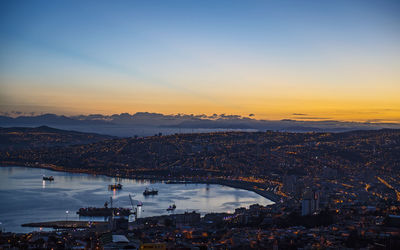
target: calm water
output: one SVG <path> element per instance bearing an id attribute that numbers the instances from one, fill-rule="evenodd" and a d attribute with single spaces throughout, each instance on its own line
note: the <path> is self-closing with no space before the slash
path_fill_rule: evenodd
<path id="1" fill-rule="evenodd" d="M 57 172 L 49 170 L 20 167 L 0 167 L 0 221 L 2 230 L 17 232 L 28 232 L 34 230 L 30 228 L 24 228 L 19 225 L 24 223 L 57 220 L 89 220 L 94 218 L 79 218 L 75 212 L 81 207 L 95 206 L 99 207 L 103 206 L 105 201 L 113 197 L 114 206 L 125 207 L 131 207 L 128 194 L 136 195 L 132 198 L 143 202 L 143 207 L 138 212 L 139 217 L 144 217 L 168 214 L 165 208 L 174 203 L 178 206 L 174 213 L 181 213 L 194 210 L 203 214 L 209 212 L 232 212 L 237 207 L 250 205 L 256 203 L 263 205 L 273 204 L 273 202 L 253 192 L 218 185 L 196 184 L 177 184 L 153 183 L 141 180 L 119 179 L 123 187 L 121 191 L 108 191 L 108 185 L 113 183 L 117 180 L 111 177 Z M 159 195 L 144 197 L 142 194 L 146 187 L 159 189 Z M 56 177 L 54 182 L 45 182 L 41 180 L 43 175 Z"/>

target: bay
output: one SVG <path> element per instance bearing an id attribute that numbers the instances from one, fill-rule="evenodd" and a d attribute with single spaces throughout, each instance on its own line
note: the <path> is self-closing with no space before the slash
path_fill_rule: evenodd
<path id="1" fill-rule="evenodd" d="M 138 210 L 138 217 L 145 217 L 162 215 L 171 213 L 165 210 L 172 204 L 176 204 L 177 208 L 173 213 L 180 213 L 196 211 L 202 214 L 214 212 L 234 212 L 235 208 L 242 207 L 247 207 L 252 204 L 269 205 L 273 202 L 253 192 L 214 184 L 167 184 L 163 182 L 152 182 L 148 180 L 139 180 L 123 178 L 118 179 L 105 176 L 52 171 L 47 169 L 20 167 L 0 167 L 0 227 L 3 231 L 18 232 L 29 232 L 35 229 L 21 227 L 20 225 L 26 223 L 59 220 L 104 220 L 104 218 L 97 218 L 79 217 L 76 213 L 80 207 L 101 207 L 112 197 L 114 207 L 126 207 L 130 209 L 131 205 L 128 194 L 132 195 L 134 200 L 143 202 L 143 206 Z M 159 191 L 158 195 L 152 196 L 143 196 L 143 191 L 147 188 L 153 188 Z M 120 183 L 124 186 L 118 191 L 108 191 L 108 184 Z M 42 180 L 42 176 L 54 176 L 55 181 L 51 182 Z"/>

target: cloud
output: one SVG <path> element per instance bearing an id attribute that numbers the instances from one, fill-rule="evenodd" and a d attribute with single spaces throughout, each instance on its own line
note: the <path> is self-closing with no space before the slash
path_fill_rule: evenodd
<path id="1" fill-rule="evenodd" d="M 10 111 L 4 111 L 0 112 L 0 115 L 11 117 L 28 116 L 33 116 L 42 114 L 43 113 L 33 112 L 28 112 L 12 110 Z"/>
<path id="2" fill-rule="evenodd" d="M 297 119 L 309 119 L 312 120 L 310 119 L 317 120 L 321 120 L 332 119 L 328 117 L 310 117 L 306 116 L 308 117 L 300 117 Z"/>
<path id="3" fill-rule="evenodd" d="M 299 113 L 294 113 L 291 115 L 296 116 L 305 116 L 309 114 Z"/>

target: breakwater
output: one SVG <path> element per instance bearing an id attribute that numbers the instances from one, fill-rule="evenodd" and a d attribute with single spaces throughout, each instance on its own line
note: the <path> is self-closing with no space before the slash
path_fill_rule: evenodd
<path id="1" fill-rule="evenodd" d="M 49 221 L 47 222 L 43 222 L 29 223 L 23 224 L 20 226 L 25 227 L 48 228 L 58 229 L 79 228 L 87 228 L 103 226 L 107 226 L 107 222 L 98 222 L 78 221 Z"/>

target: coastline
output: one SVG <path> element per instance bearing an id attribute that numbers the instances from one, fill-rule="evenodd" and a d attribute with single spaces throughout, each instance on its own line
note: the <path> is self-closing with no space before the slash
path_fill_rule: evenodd
<path id="1" fill-rule="evenodd" d="M 230 187 L 244 190 L 251 191 L 275 203 L 278 203 L 282 197 L 268 191 L 266 191 L 259 187 L 259 183 L 248 182 L 236 180 L 231 180 L 212 178 L 192 178 L 189 180 L 186 178 L 178 179 L 180 178 L 172 178 L 149 176 L 127 176 L 115 175 L 104 173 L 93 173 L 89 171 L 81 170 L 73 170 L 53 165 L 47 165 L 41 164 L 40 166 L 36 166 L 26 165 L 18 163 L 8 163 L 0 162 L 0 167 L 24 167 L 31 168 L 46 169 L 59 172 L 76 173 L 80 173 L 92 175 L 100 175 L 109 177 L 114 178 L 124 178 L 134 180 L 144 180 L 164 182 L 167 184 L 212 184 L 226 186 Z"/>
<path id="2" fill-rule="evenodd" d="M 234 188 L 241 189 L 254 192 L 263 197 L 270 200 L 275 203 L 279 202 L 280 201 L 280 197 L 279 196 L 267 191 L 255 188 L 254 185 L 258 183 L 252 183 L 240 181 L 232 180 L 222 180 L 208 179 L 210 180 L 206 180 L 184 181 L 180 181 L 168 180 L 167 179 L 166 184 L 213 184 L 226 186 Z M 249 186 L 252 185 L 254 186 Z"/>

